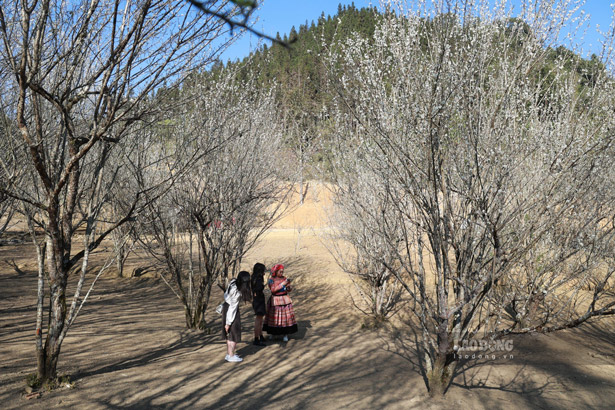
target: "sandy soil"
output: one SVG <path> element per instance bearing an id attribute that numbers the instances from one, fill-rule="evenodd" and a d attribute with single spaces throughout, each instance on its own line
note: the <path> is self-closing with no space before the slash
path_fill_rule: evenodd
<path id="1" fill-rule="evenodd" d="M 244 269 L 259 261 L 266 264 L 285 263 L 287 275 L 294 279 L 295 291 L 293 297 L 300 330 L 288 343 L 270 341 L 266 347 L 251 346 L 253 317 L 249 305 L 241 306 L 244 342 L 240 343 L 238 351 L 245 361 L 239 364 L 224 362 L 225 344 L 219 335 L 220 315 L 208 311 L 213 333 L 185 331 L 181 305 L 164 284 L 153 278 L 103 278 L 97 283 L 94 293 L 64 341 L 58 372 L 72 376 L 73 387 L 43 393 L 39 398 L 27 400 L 24 393 L 26 375 L 35 371 L 34 334 L 36 289 L 35 256 L 33 249 L 26 243 L 4 243 L 0 251 L 0 408 L 30 408 L 36 409 L 59 408 L 96 409 L 100 408 L 247 409 L 376 409 L 450 408 L 497 409 L 538 408 L 585 409 L 615 408 L 615 320 L 611 319 L 551 335 L 537 335 L 513 338 L 512 358 L 499 354 L 494 358 L 471 361 L 459 372 L 444 399 L 429 399 L 417 365 L 413 336 L 408 328 L 369 330 L 361 329 L 362 319 L 352 308 L 348 298 L 351 283 L 336 266 L 322 239 L 327 229 L 323 209 L 330 204 L 317 186 L 311 186 L 306 203 L 278 223 L 246 258 Z M 221 292 L 216 292 L 213 301 L 221 301 Z M 146 262 L 136 260 L 133 267 Z"/>

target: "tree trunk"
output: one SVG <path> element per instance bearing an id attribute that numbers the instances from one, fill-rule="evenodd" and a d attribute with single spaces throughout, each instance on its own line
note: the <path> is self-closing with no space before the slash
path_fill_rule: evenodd
<path id="1" fill-rule="evenodd" d="M 208 274 L 206 277 L 205 289 L 201 303 L 202 305 L 202 309 L 201 322 L 198 327 L 202 330 L 206 329 L 205 313 L 209 304 L 213 282 L 213 278 Z"/>
<path id="2" fill-rule="evenodd" d="M 432 365 L 432 369 L 428 371 L 427 375 L 429 394 L 431 398 L 443 396 L 452 379 L 455 367 L 457 362 L 452 359 L 452 355 L 440 355 L 440 353 Z"/>
<path id="3" fill-rule="evenodd" d="M 65 325 L 66 315 L 66 302 L 65 298 L 66 284 L 65 278 L 57 283 L 51 285 L 51 314 L 47 337 L 45 342 L 44 357 L 44 375 L 43 380 L 51 380 L 57 378 L 57 364 L 60 352 L 61 345 L 60 336 Z M 38 370 L 40 374 L 41 369 Z"/>
<path id="4" fill-rule="evenodd" d="M 194 311 L 189 308 L 188 305 L 184 305 L 187 329 L 197 329 L 202 330 L 206 329 L 205 313 L 209 304 L 210 295 L 213 283 L 213 278 L 211 275 L 207 274 L 200 286 L 199 292 L 197 292 Z"/>
<path id="5" fill-rule="evenodd" d="M 117 250 L 116 262 L 116 266 L 118 271 L 118 276 L 122 278 L 124 277 L 124 267 L 126 258 L 125 253 L 126 253 L 124 248 L 121 244 L 120 246 Z"/>
<path id="6" fill-rule="evenodd" d="M 188 304 L 184 304 L 186 327 L 191 330 L 196 328 L 195 327 L 194 318 L 192 314 L 192 312 Z"/>
<path id="7" fill-rule="evenodd" d="M 30 216 L 28 213 L 28 224 L 37 252 L 38 272 L 37 295 L 36 337 L 37 370 L 37 376 L 40 381 L 44 378 L 45 360 L 45 354 L 43 346 L 42 337 L 43 318 L 45 294 L 44 280 L 45 268 L 45 255 L 46 253 L 44 240 L 39 243 L 36 237 L 36 233 Z"/>
<path id="8" fill-rule="evenodd" d="M 62 331 L 65 325 L 67 312 L 66 299 L 66 290 L 68 274 L 68 268 L 63 262 L 63 253 L 62 240 L 59 235 L 53 235 L 60 230 L 51 230 L 47 238 L 47 267 L 49 274 L 50 298 L 50 316 L 45 344 L 43 349 L 37 352 L 37 374 L 41 382 L 52 380 L 57 377 L 57 365 L 61 347 L 61 339 Z"/>

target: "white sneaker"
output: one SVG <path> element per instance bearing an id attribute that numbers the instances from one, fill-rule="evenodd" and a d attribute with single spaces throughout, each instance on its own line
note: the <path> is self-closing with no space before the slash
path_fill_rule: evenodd
<path id="1" fill-rule="evenodd" d="M 283 338 L 284 343 L 285 342 L 289 342 L 287 341 L 289 340 L 287 335 L 286 334 Z"/>
<path id="2" fill-rule="evenodd" d="M 236 354 L 232 356 L 226 355 L 225 360 L 229 362 L 241 362 L 243 359 L 237 355 Z"/>

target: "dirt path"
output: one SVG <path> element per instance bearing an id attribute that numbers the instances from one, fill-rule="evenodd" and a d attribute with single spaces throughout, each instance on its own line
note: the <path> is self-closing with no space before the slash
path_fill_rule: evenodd
<path id="1" fill-rule="evenodd" d="M 24 400 L 24 378 L 35 370 L 34 339 L 36 280 L 33 250 L 27 245 L 0 246 L 0 408 L 68 408 L 91 409 L 114 408 L 233 409 L 373 409 L 452 408 L 456 409 L 579 408 L 611 409 L 615 404 L 615 323 L 614 319 L 549 336 L 542 335 L 514 338 L 513 358 L 482 359 L 472 363 L 457 377 L 443 400 L 429 400 L 417 365 L 412 334 L 393 330 L 367 331 L 360 329 L 361 320 L 348 302 L 349 281 L 336 267 L 315 230 L 302 228 L 300 235 L 295 220 L 290 225 L 279 224 L 246 259 L 246 269 L 256 261 L 285 263 L 287 275 L 293 277 L 296 291 L 293 296 L 300 330 L 288 343 L 272 342 L 262 348 L 251 346 L 253 317 L 249 305 L 241 306 L 244 341 L 238 347 L 245 362 L 238 364 L 224 362 L 225 344 L 219 335 L 220 317 L 213 312 L 207 313 L 214 333 L 191 332 L 184 329 L 182 307 L 164 284 L 154 279 L 102 279 L 65 341 L 59 366 L 59 374 L 70 374 L 75 388 L 46 392 L 38 399 Z M 14 259 L 19 271 L 4 263 L 3 259 Z M 215 295 L 215 302 L 221 301 L 221 293 Z"/>

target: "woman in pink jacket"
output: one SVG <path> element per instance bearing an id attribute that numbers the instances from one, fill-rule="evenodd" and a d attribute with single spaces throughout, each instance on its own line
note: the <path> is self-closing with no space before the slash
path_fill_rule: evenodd
<path id="1" fill-rule="evenodd" d="M 267 313 L 263 328 L 269 335 L 284 335 L 283 341 L 288 341 L 288 335 L 298 331 L 292 301 L 288 294 L 292 291 L 290 280 L 284 276 L 284 265 L 278 264 L 271 268 L 271 277 L 268 281 L 268 285 L 271 292 L 271 296 L 267 304 Z"/>

